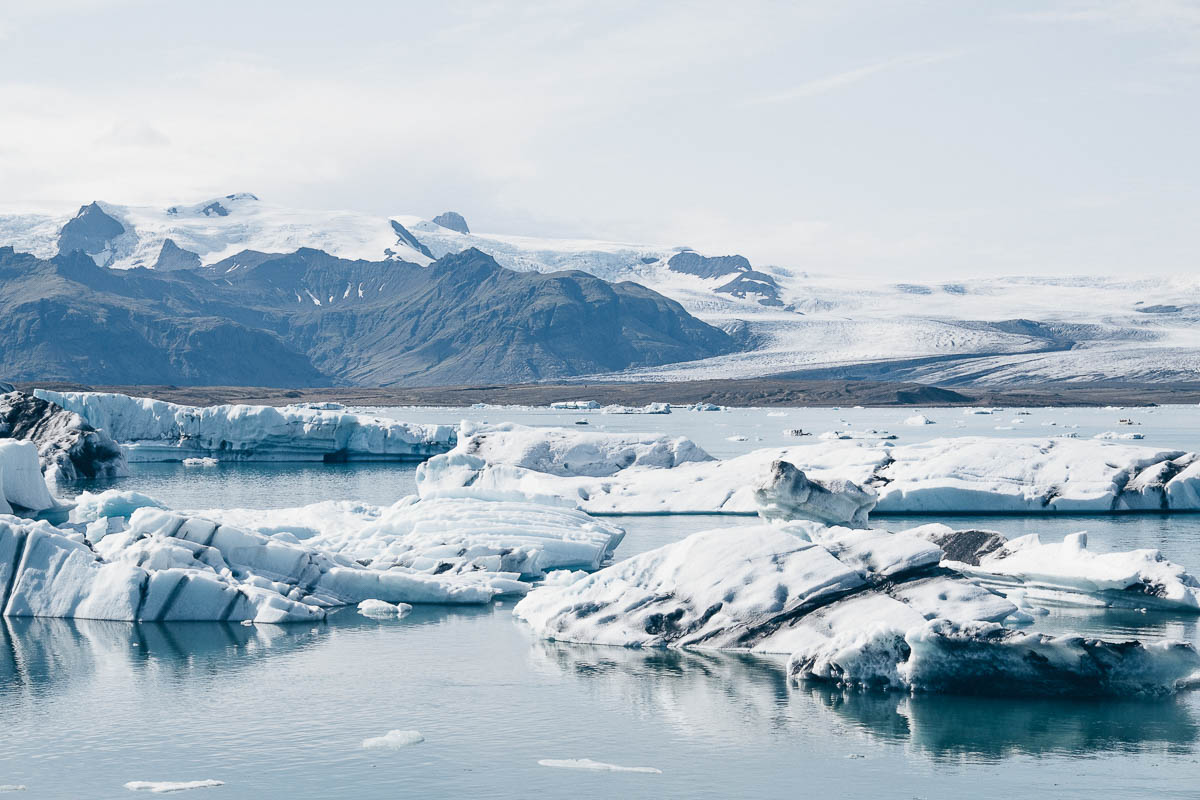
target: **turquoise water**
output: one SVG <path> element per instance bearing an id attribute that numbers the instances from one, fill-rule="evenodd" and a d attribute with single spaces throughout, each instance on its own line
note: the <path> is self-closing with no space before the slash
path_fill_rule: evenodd
<path id="1" fill-rule="evenodd" d="M 1125 796 L 1194 797 L 1200 774 L 1200 691 L 1160 701 L 1041 701 L 846 693 L 820 686 L 787 686 L 779 660 L 733 655 L 635 651 L 542 642 L 511 617 L 511 600 L 480 609 L 421 607 L 400 620 L 374 621 L 343 609 L 322 625 L 248 627 L 201 623 L 143 625 L 107 622 L 17 619 L 0 621 L 0 785 L 25 785 L 21 798 L 116 798 L 130 796 L 125 781 L 218 779 L 226 783 L 196 796 L 251 798 L 666 797 L 1000 798 Z M 313 465 L 139 466 L 116 486 L 142 490 L 177 508 L 291 506 L 332 498 L 388 503 L 414 491 L 412 465 Z M 1012 536 L 1038 532 L 1048 540 L 1088 529 L 1092 548 L 1158 547 L 1174 560 L 1200 568 L 1200 515 L 946 519 L 952 526 L 993 528 Z M 1200 640 L 1196 617 L 1158 613 L 1057 611 L 1037 623 L 1044 631 Z M 754 519 L 717 517 L 616 517 L 629 532 L 617 555 L 623 558 L 704 529 L 752 524 Z M 662 774 L 579 771 L 540 766 L 538 760 L 578 758 L 658 768 Z M 362 740 L 394 729 L 419 730 L 426 741 L 394 752 L 362 749 Z M 880 518 L 872 523 L 895 530 L 930 520 Z M 781 422 L 749 415 L 737 426 Z"/>

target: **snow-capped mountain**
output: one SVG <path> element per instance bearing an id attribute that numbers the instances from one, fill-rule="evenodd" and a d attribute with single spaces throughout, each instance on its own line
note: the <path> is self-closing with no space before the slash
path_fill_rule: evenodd
<path id="1" fill-rule="evenodd" d="M 0 243 L 45 258 L 79 249 L 101 267 L 170 270 L 197 269 L 215 280 L 227 280 L 264 254 L 283 254 L 307 247 L 345 260 L 402 261 L 425 267 L 435 259 L 476 248 L 512 271 L 546 273 L 576 269 L 610 282 L 636 282 L 680 303 L 692 316 L 737 335 L 744 349 L 696 361 L 666 364 L 586 377 L 625 380 L 670 380 L 780 375 L 916 380 L 929 383 L 1010 385 L 1054 381 L 1140 381 L 1185 382 L 1200 380 L 1200 304 L 1194 301 L 1198 281 L 1188 278 L 1023 278 L 885 282 L 876 278 L 820 275 L 789 268 L 753 264 L 735 252 L 702 254 L 681 246 L 533 237 L 473 231 L 464 216 L 450 211 L 433 218 L 289 209 L 265 202 L 250 194 L 234 194 L 195 203 L 158 208 L 92 202 L 73 216 L 0 215 Z M 350 306 L 385 288 L 336 279 L 339 285 L 289 284 L 289 296 L 296 305 Z"/>

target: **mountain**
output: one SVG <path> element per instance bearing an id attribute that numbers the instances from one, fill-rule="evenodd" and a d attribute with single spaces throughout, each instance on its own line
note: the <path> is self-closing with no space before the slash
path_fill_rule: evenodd
<path id="1" fill-rule="evenodd" d="M 492 257 L 500 266 L 524 274 L 579 270 L 614 285 L 631 281 L 679 304 L 692 317 L 734 335 L 741 347 L 662 347 L 656 356 L 587 359 L 597 372 L 581 374 L 562 364 L 565 359 L 585 371 L 584 360 L 526 342 L 536 356 L 520 369 L 515 358 L 491 357 L 508 363 L 499 374 L 546 374 L 621 381 L 697 380 L 775 376 L 818 379 L 914 381 L 959 386 L 1016 386 L 1061 382 L 1200 382 L 1200 303 L 1194 301 L 1200 281 L 1186 276 L 1034 277 L 922 280 L 915 276 L 831 275 L 757 263 L 733 251 L 703 254 L 685 246 L 548 238 L 473 231 L 462 216 L 449 211 L 434 218 L 288 209 L 243 192 L 166 208 L 90 203 L 73 215 L 0 215 L 0 242 L 45 259 L 79 249 L 97 264 L 120 270 L 143 266 L 160 271 L 197 271 L 215 279 L 214 265 L 261 258 L 245 251 L 277 254 L 316 249 L 344 261 L 427 266 L 437 259 L 475 249 Z M 400 357 L 381 344 L 377 348 L 392 365 L 385 373 L 404 381 L 439 373 L 414 352 Z M 259 321 L 230 299 L 231 319 L 254 328 Z M 310 291 L 327 306 L 346 288 L 342 287 Z M 290 296 L 293 305 L 314 304 L 298 284 Z M 376 375 L 371 358 L 344 373 Z M 265 328 L 283 337 L 291 330 L 271 322 Z M 470 371 L 447 365 L 445 375 Z"/>
<path id="2" fill-rule="evenodd" d="M 609 283 L 582 272 L 519 273 L 503 268 L 481 251 L 468 250 L 422 266 L 402 261 L 347 260 L 307 247 L 285 255 L 247 251 L 203 268 L 166 271 L 104 269 L 82 250 L 44 260 L 7 247 L 0 251 L 0 375 L 19 380 L 62 380 L 104 384 L 137 384 L 305 386 L 351 383 L 370 385 L 431 385 L 487 381 L 513 383 L 704 358 L 736 349 L 731 336 L 690 316 L 676 303 L 635 283 Z"/>

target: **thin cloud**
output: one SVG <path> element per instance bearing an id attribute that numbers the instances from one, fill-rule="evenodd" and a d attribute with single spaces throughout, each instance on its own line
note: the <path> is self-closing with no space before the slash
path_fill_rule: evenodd
<path id="1" fill-rule="evenodd" d="M 808 81 L 790 89 L 750 100 L 748 104 L 757 105 L 781 103 L 828 93 L 860 82 L 886 72 L 904 68 L 939 63 L 960 57 L 962 52 L 937 52 L 912 54 L 882 61 Z"/>

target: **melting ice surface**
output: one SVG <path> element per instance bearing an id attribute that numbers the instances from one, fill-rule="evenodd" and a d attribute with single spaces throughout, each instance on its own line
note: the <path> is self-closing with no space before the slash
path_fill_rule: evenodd
<path id="1" fill-rule="evenodd" d="M 126 781 L 221 780 L 225 785 L 181 796 L 268 798 L 522 796 L 708 797 L 824 795 L 842 797 L 1186 796 L 1200 778 L 1200 691 L 1158 701 L 1022 700 L 846 692 L 815 684 L 789 686 L 782 659 L 718 653 L 639 651 L 541 641 L 511 617 L 511 602 L 479 608 L 416 606 L 405 617 L 369 618 L 349 606 L 318 625 L 141 624 L 31 619 L 0 620 L 0 785 L 25 785 L 24 797 L 131 798 Z M 1151 410 L 1055 409 L 968 416 L 958 409 L 920 409 L 935 425 L 903 426 L 913 409 L 788 410 L 786 419 L 760 411 L 607 416 L 594 412 L 451 409 L 388 412 L 414 422 L 455 422 L 460 419 L 567 425 L 587 413 L 592 430 L 660 431 L 690 437 L 718 458 L 795 441 L 783 429 L 842 430 L 848 426 L 891 431 L 905 444 L 945 435 L 1050 436 L 1072 423 L 1080 439 L 1115 429 L 1118 418 L 1134 418 L 1152 446 L 1200 451 L 1200 408 Z M 133 476 L 104 485 L 143 491 L 175 508 L 298 506 L 333 498 L 388 504 L 414 491 L 412 464 L 360 465 L 226 465 L 202 470 L 175 465 L 133 465 Z M 1085 529 L 1092 551 L 1156 547 L 1172 560 L 1200 571 L 1200 515 L 1132 517 L 937 518 L 955 527 L 991 528 L 1011 538 L 1036 532 L 1048 543 Z M 1117 638 L 1200 640 L 1197 617 L 1170 613 L 1052 608 L 1036 630 Z M 609 519 L 628 530 L 616 556 L 623 559 L 707 528 L 757 523 L 753 518 L 650 517 Z M 363 741 L 395 730 L 419 730 L 425 742 L 397 750 L 363 749 Z M 543 760 L 655 767 L 661 774 L 545 768 Z M 871 525 L 898 530 L 922 521 L 872 515 Z M 1019 418 L 1028 430 L 988 432 Z"/>

